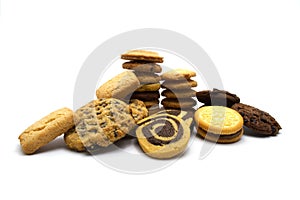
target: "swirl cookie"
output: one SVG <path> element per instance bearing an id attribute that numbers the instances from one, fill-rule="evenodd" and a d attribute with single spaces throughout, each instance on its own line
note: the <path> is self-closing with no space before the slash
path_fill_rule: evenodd
<path id="1" fill-rule="evenodd" d="M 162 63 L 163 61 L 163 57 L 159 56 L 159 54 L 155 52 L 143 50 L 131 50 L 121 55 L 121 58 L 126 60 L 143 61 L 158 63 Z"/>
<path id="2" fill-rule="evenodd" d="M 194 117 L 198 134 L 203 138 L 210 141 L 220 143 L 232 143 L 238 141 L 242 137 L 243 133 L 243 119 L 241 115 L 236 111 L 232 109 L 226 107 L 220 106 L 205 106 L 198 109 L 195 113 Z"/>
<path id="3" fill-rule="evenodd" d="M 137 72 L 145 72 L 160 73 L 162 70 L 161 66 L 155 63 L 152 63 L 140 61 L 129 61 L 131 62 L 126 62 L 122 64 L 123 69 L 128 69 L 133 70 Z"/>
<path id="4" fill-rule="evenodd" d="M 138 79 L 135 74 L 131 71 L 126 71 L 111 79 L 99 87 L 96 91 L 96 95 L 98 99 L 105 98 L 116 98 L 121 99 L 125 97 L 129 94 L 131 93 L 140 86 L 140 83 Z"/>
<path id="5" fill-rule="evenodd" d="M 186 111 L 174 109 L 165 109 L 167 110 L 162 110 L 156 113 L 157 115 L 160 114 L 168 114 L 173 115 L 180 118 L 185 121 L 185 122 L 190 128 L 193 123 L 194 111 L 190 110 L 191 111 Z"/>
<path id="6" fill-rule="evenodd" d="M 135 124 L 134 120 L 130 114 L 129 106 L 122 101 L 112 98 L 104 99 L 94 100 L 82 107 L 78 109 L 75 113 L 76 131 L 79 135 L 80 138 L 86 149 L 91 150 L 97 149 L 99 147 L 105 147 L 122 138 L 133 128 Z"/>
<path id="7" fill-rule="evenodd" d="M 74 126 L 73 117 L 73 111 L 67 108 L 62 108 L 51 113 L 40 120 L 36 122 L 26 129 L 19 137 L 20 142 L 22 149 L 25 154 L 32 154 L 38 150 L 41 147 L 45 145 L 64 133 Z"/>
<path id="8" fill-rule="evenodd" d="M 220 90 L 214 88 L 212 91 L 207 90 L 198 92 L 196 94 L 198 101 L 203 103 L 207 106 L 213 105 L 217 105 L 230 107 L 236 103 L 238 103 L 240 102 L 240 98 L 236 95 L 229 92 L 228 91 Z"/>
<path id="9" fill-rule="evenodd" d="M 240 103 L 237 103 L 232 106 L 232 108 L 241 114 L 244 120 L 244 125 L 253 130 L 257 133 L 264 135 L 271 136 L 276 136 L 281 128 L 281 127 L 274 117 L 273 117 L 268 113 L 248 105 Z"/>
<path id="10" fill-rule="evenodd" d="M 188 143 L 190 136 L 190 130 L 186 123 L 180 118 L 173 115 L 167 114 L 154 114 L 140 121 L 139 122 L 136 131 L 138 142 L 143 151 L 149 156 L 155 158 L 164 159 L 171 158 L 180 154 L 184 151 Z"/>

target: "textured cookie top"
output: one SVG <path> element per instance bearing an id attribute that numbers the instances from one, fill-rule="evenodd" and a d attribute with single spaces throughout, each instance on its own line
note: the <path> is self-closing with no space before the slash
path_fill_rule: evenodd
<path id="1" fill-rule="evenodd" d="M 147 61 L 151 62 L 162 63 L 163 61 L 163 57 L 161 57 L 158 53 L 150 51 L 142 50 L 131 50 L 121 55 L 121 58 L 127 60 Z"/>
<path id="2" fill-rule="evenodd" d="M 187 80 L 191 78 L 191 77 L 195 77 L 196 76 L 196 72 L 190 70 L 182 69 L 173 69 L 175 70 L 171 70 L 162 74 L 161 76 L 163 80 L 185 80 L 185 79 Z"/>
<path id="3" fill-rule="evenodd" d="M 232 109 L 226 107 L 220 106 L 205 106 L 200 108 L 196 111 L 194 116 L 196 123 L 201 128 L 206 131 L 218 134 L 225 135 L 231 134 L 237 132 L 242 129 L 243 125 L 243 119 L 241 115 L 236 111 Z"/>

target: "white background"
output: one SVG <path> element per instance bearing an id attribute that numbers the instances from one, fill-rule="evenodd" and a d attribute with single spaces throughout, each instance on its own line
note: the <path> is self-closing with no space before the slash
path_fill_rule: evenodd
<path id="1" fill-rule="evenodd" d="M 100 199 L 109 198 L 152 199 L 156 198 L 177 199 L 299 199 L 299 143 L 300 135 L 298 129 L 299 120 L 298 69 L 300 65 L 299 53 L 300 49 L 300 0 L 259 0 L 243 1 L 239 0 L 181 1 L 91 1 L 65 1 L 59 0 L 43 1 L 1 0 L 0 29 L 1 130 L 0 149 L 1 158 L 0 171 L 0 199 Z M 61 137 L 44 148 L 37 155 L 25 156 L 20 150 L 18 136 L 24 129 L 36 120 L 54 110 L 64 106 L 73 107 L 73 90 L 77 75 L 87 56 L 101 43 L 117 34 L 134 29 L 151 27 L 169 29 L 183 34 L 195 41 L 206 51 L 215 64 L 221 76 L 225 88 L 239 95 L 242 101 L 267 111 L 279 121 L 283 128 L 277 137 L 261 138 L 246 136 L 238 143 L 231 145 L 218 145 L 206 159 L 198 160 L 202 140 L 195 141 L 184 156 L 171 166 L 158 172 L 144 175 L 130 175 L 117 172 L 106 167 L 97 162 L 90 156 L 66 150 Z"/>

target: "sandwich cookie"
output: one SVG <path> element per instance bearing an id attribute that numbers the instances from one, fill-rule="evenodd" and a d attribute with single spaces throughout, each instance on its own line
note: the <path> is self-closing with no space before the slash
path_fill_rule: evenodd
<path id="1" fill-rule="evenodd" d="M 193 80 L 189 79 L 191 80 L 179 81 L 175 81 L 177 82 L 171 81 L 166 81 L 162 84 L 162 88 L 170 89 L 171 91 L 176 90 L 174 91 L 178 90 L 191 89 L 193 87 L 197 87 L 197 82 Z"/>
<path id="2" fill-rule="evenodd" d="M 155 52 L 143 50 L 131 50 L 121 55 L 121 58 L 126 60 L 143 61 L 158 63 L 162 63 L 163 61 L 163 57 L 159 56 L 159 54 Z"/>
<path id="3" fill-rule="evenodd" d="M 194 117 L 197 130 L 197 133 L 203 138 L 210 141 L 220 143 L 230 143 L 237 142 L 242 136 L 244 131 L 243 128 L 243 119 L 241 115 L 236 111 L 232 109 L 226 107 L 220 106 L 205 106 L 198 109 L 195 113 Z"/>
<path id="4" fill-rule="evenodd" d="M 167 89 L 162 92 L 162 96 L 166 96 L 164 97 L 174 99 L 184 98 L 188 98 L 195 97 L 196 95 L 196 91 L 192 89 L 178 90 L 175 91 L 175 90 L 172 91 Z"/>
<path id="5" fill-rule="evenodd" d="M 135 70 L 133 71 L 137 72 L 156 73 L 161 73 L 162 69 L 161 66 L 155 63 L 150 62 L 136 61 L 129 61 L 131 62 L 126 62 L 122 64 L 123 69 Z"/>
<path id="6" fill-rule="evenodd" d="M 197 102 L 191 98 L 182 99 L 178 99 L 164 98 L 161 103 L 162 103 L 162 104 L 165 108 L 184 109 L 190 108 L 191 110 L 197 103 Z"/>

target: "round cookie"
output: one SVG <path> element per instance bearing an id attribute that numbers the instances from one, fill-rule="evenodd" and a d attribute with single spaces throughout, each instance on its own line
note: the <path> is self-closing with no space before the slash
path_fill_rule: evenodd
<path id="1" fill-rule="evenodd" d="M 157 73 L 161 73 L 162 69 L 161 66 L 155 63 L 144 62 L 140 61 L 129 61 L 131 62 L 126 62 L 122 64 L 122 66 L 124 69 L 128 69 L 133 70 L 137 72 L 148 72 Z"/>
<path id="2" fill-rule="evenodd" d="M 194 77 L 196 76 L 196 72 L 190 70 L 182 69 L 173 69 L 175 70 L 171 70 L 162 74 L 161 76 L 163 80 L 175 81 L 182 80 L 188 80 L 192 77 Z"/>
<path id="3" fill-rule="evenodd" d="M 175 81 L 177 82 L 171 81 L 166 81 L 162 84 L 162 88 L 166 88 L 173 91 L 174 90 L 180 90 L 191 89 L 191 87 L 197 87 L 197 82 L 193 80 L 188 80 L 184 81 Z"/>
<path id="4" fill-rule="evenodd" d="M 151 84 L 147 84 L 141 85 L 137 90 L 136 88 L 135 92 L 144 92 L 153 91 L 157 91 L 159 90 L 161 85 L 159 84 L 161 83 L 153 83 Z"/>
<path id="5" fill-rule="evenodd" d="M 90 150 L 94 150 L 100 147 L 105 147 L 122 138 L 135 126 L 135 122 L 130 113 L 129 106 L 125 102 L 113 98 L 104 99 L 94 100 L 84 106 L 80 108 L 75 112 L 76 132 L 79 134 L 80 138 L 86 149 Z"/>
<path id="6" fill-rule="evenodd" d="M 240 103 L 237 103 L 232 106 L 232 108 L 241 114 L 244 120 L 244 125 L 253 130 L 257 133 L 264 135 L 270 136 L 272 135 L 273 136 L 277 135 L 281 127 L 274 117 L 273 117 L 268 113 L 251 106 L 244 104 Z"/>
<path id="7" fill-rule="evenodd" d="M 133 99 L 137 99 L 145 101 L 151 101 L 157 99 L 161 98 L 160 97 L 159 91 L 155 91 L 151 92 L 134 92 L 131 96 L 130 98 Z"/>
<path id="8" fill-rule="evenodd" d="M 145 104 L 147 108 L 152 107 L 153 107 L 159 104 L 159 100 L 158 99 L 156 100 L 148 101 L 144 101 L 144 105 Z"/>
<path id="9" fill-rule="evenodd" d="M 132 99 L 130 102 L 129 106 L 130 112 L 132 116 L 136 123 L 140 120 L 148 116 L 148 111 L 145 104 L 141 101 L 137 99 Z"/>
<path id="10" fill-rule="evenodd" d="M 139 145 L 146 154 L 151 157 L 155 158 L 164 159 L 171 158 L 180 154 L 184 151 L 188 143 L 190 136 L 190 130 L 186 123 L 180 118 L 173 115 L 167 114 L 154 114 L 138 122 L 139 127 L 136 129 L 136 133 Z"/>
<path id="11" fill-rule="evenodd" d="M 229 92 L 228 91 L 220 90 L 214 88 L 212 91 L 207 90 L 198 92 L 196 94 L 198 101 L 203 103 L 207 106 L 214 105 L 225 106 L 230 107 L 236 103 L 238 103 L 240 102 L 240 98 L 236 95 Z"/>
<path id="12" fill-rule="evenodd" d="M 155 83 L 159 83 L 157 82 L 161 81 L 161 77 L 158 75 L 153 73 L 139 72 L 134 72 L 136 75 L 141 84 Z"/>
<path id="13" fill-rule="evenodd" d="M 238 141 L 242 137 L 243 133 L 243 118 L 239 113 L 232 109 L 226 107 L 220 106 L 205 106 L 198 109 L 195 113 L 194 117 L 198 134 L 203 138 L 210 141 L 214 142 L 223 143 L 232 143 Z"/>
<path id="14" fill-rule="evenodd" d="M 174 91 L 170 90 L 167 89 L 162 92 L 162 96 L 165 96 L 167 98 L 177 99 L 182 98 L 186 98 L 195 97 L 196 95 L 196 91 L 191 89 L 183 90 L 172 90 Z"/>
<path id="15" fill-rule="evenodd" d="M 164 98 L 161 103 L 165 108 L 174 108 L 178 109 L 182 108 L 183 109 L 187 108 L 191 108 L 195 106 L 197 102 L 194 100 L 190 98 L 184 99 L 176 99 Z"/>
<path id="16" fill-rule="evenodd" d="M 121 55 L 121 59 L 129 60 L 142 61 L 153 62 L 158 63 L 162 63 L 163 61 L 163 57 L 159 56 L 159 54 L 155 52 L 144 50 L 130 50 L 125 53 Z"/>
<path id="17" fill-rule="evenodd" d="M 193 123 L 193 119 L 195 110 L 186 111 L 174 109 L 164 109 L 166 110 L 162 110 L 156 113 L 157 114 L 165 114 L 165 113 L 176 116 L 180 118 L 185 121 L 188 126 L 189 126 L 190 128 Z"/>
<path id="18" fill-rule="evenodd" d="M 70 129 L 64 134 L 64 139 L 65 143 L 69 149 L 80 152 L 82 152 L 86 151 L 86 150 L 78 134 L 75 129 L 75 127 L 74 127 Z"/>
<path id="19" fill-rule="evenodd" d="M 53 140 L 67 131 L 74 126 L 73 117 L 73 111 L 67 108 L 62 108 L 51 113 L 33 124 L 24 131 L 19 137 L 20 142 L 22 149 L 25 154 L 32 154 L 35 152 L 41 147 L 47 144 Z"/>

